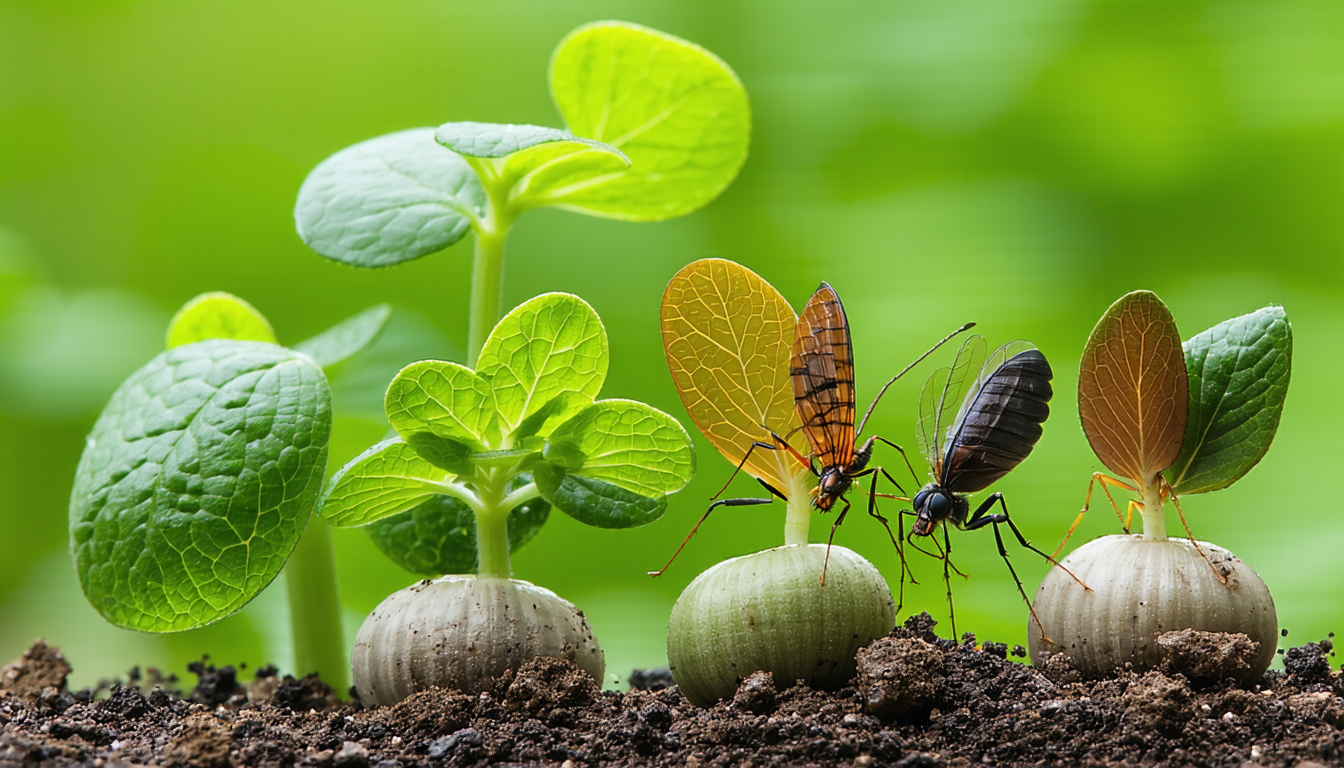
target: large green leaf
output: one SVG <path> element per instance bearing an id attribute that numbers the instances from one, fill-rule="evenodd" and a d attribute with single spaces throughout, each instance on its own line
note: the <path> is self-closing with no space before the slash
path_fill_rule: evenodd
<path id="1" fill-rule="evenodd" d="M 276 344 L 277 340 L 271 325 L 264 316 L 249 303 L 227 292 L 209 292 L 197 296 L 190 300 L 174 315 L 169 324 L 166 345 L 169 349 L 200 341 L 212 339 L 230 339 L 240 341 L 256 341 Z"/>
<path id="2" fill-rule="evenodd" d="M 272 344 L 226 340 L 211 340 L 170 349 L 136 372 L 116 391 L 91 432 L 78 467 L 70 507 L 71 544 L 81 585 L 90 602 L 107 620 L 119 626 L 150 632 L 173 632 L 197 627 L 235 613 L 267 586 L 280 571 L 305 528 L 321 487 L 332 418 L 327 380 L 309 358 Z"/>
<path id="3" fill-rule="evenodd" d="M 515 212 L 542 205 L 551 204 L 557 191 L 575 185 L 615 179 L 624 173 L 631 163 L 619 150 L 597 141 L 576 137 L 566 131 L 538 126 L 463 122 L 440 125 L 435 138 L 443 145 L 467 157 L 486 185 L 498 189 L 497 198 L 508 201 Z"/>
<path id="4" fill-rule="evenodd" d="M 418 128 L 373 138 L 347 148 L 322 161 L 305 179 L 296 201 L 295 220 L 299 235 L 308 246 L 323 256 L 358 267 L 379 267 L 397 264 L 441 250 L 460 240 L 484 209 L 486 196 L 473 169 L 460 156 L 444 149 L 434 140 L 435 128 Z"/>
<path id="5" fill-rule="evenodd" d="M 367 527 L 371 540 L 389 559 L 409 571 L 426 575 L 475 572 L 477 564 L 475 515 L 465 503 L 455 498 L 440 495 L 423 502 L 409 510 L 374 522 Z M 535 498 L 512 509 L 507 524 L 509 551 L 514 551 L 535 536 L 547 519 L 550 506 L 544 499 Z M 519 476 L 511 486 L 511 490 L 527 482 L 528 478 Z"/>
<path id="6" fill-rule="evenodd" d="M 630 170 L 613 178 L 599 176 L 553 187 L 537 201 L 625 221 L 657 221 L 683 215 L 712 201 L 735 177 L 746 158 L 750 132 L 750 108 L 741 82 L 723 61 L 695 44 L 651 29 L 623 22 L 602 22 L 578 28 L 561 42 L 552 59 L 550 78 L 553 98 L 571 133 L 612 146 L 630 159 Z"/>
<path id="7" fill-rule="evenodd" d="M 325 331 L 294 346 L 295 350 L 308 355 L 325 369 L 336 365 L 362 351 L 378 338 L 391 315 L 391 306 L 387 304 L 378 304 L 335 325 Z"/>
<path id="8" fill-rule="evenodd" d="M 571 294 L 554 293 L 538 296 L 515 308 L 498 323 L 485 343 L 479 358 L 478 370 L 492 388 L 502 434 L 511 440 L 522 436 L 522 432 L 542 435 L 589 404 L 600 390 L 608 368 L 608 347 L 606 333 L 596 313 L 585 301 Z M 540 426 L 528 419 L 538 413 L 548 414 Z M 558 398 L 564 398 L 559 407 L 551 404 Z"/>
<path id="9" fill-rule="evenodd" d="M 643 403 L 627 400 L 613 399 L 600 401 L 585 409 L 555 429 L 547 440 L 549 444 L 567 446 L 582 455 L 582 466 L 571 470 L 576 474 L 610 483 L 642 496 L 655 497 L 678 491 L 690 481 L 695 471 L 695 454 L 688 434 L 675 419 Z"/>
<path id="10" fill-rule="evenodd" d="M 319 514 L 331 525 L 337 527 L 352 527 L 364 525 L 410 510 L 441 492 L 441 487 L 455 478 L 420 456 L 398 437 L 376 444 L 338 470 L 327 483 L 319 505 Z"/>
<path id="11" fill-rule="evenodd" d="M 1245 475 L 1267 452 L 1278 426 L 1290 378 L 1292 347 L 1292 329 L 1282 308 L 1273 306 L 1218 324 L 1183 343 L 1189 382 L 1189 419 L 1181 453 L 1167 474 L 1174 489 L 1181 494 L 1200 493 L 1223 489 Z"/>
<path id="12" fill-rule="evenodd" d="M 667 498 L 664 494 L 653 497 L 643 496 L 611 483 L 561 470 L 549 464 L 541 463 L 534 470 L 535 481 L 544 498 L 553 506 L 581 522 L 601 528 L 626 528 L 642 526 L 659 519 L 666 512 Z"/>
<path id="13" fill-rule="evenodd" d="M 479 450 L 486 448 L 485 435 L 493 415 L 492 398 L 489 381 L 465 367 L 452 362 L 429 360 L 414 363 L 402 369 L 388 387 L 385 402 L 386 415 L 392 427 L 409 443 L 418 448 L 421 435 L 462 443 Z"/>

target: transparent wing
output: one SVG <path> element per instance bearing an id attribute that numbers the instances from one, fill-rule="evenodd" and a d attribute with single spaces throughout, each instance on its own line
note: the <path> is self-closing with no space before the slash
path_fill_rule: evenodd
<path id="1" fill-rule="evenodd" d="M 987 344 L 982 336 L 972 335 L 963 342 L 951 367 L 940 369 L 930 376 L 921 395 L 917 431 L 919 445 L 936 478 L 941 482 L 945 449 L 959 413 L 963 410 L 968 388 L 977 381 L 987 349 Z"/>

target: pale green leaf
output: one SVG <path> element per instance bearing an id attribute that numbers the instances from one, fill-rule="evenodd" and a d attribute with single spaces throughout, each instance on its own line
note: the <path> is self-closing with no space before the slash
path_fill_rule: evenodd
<path id="1" fill-rule="evenodd" d="M 332 418 L 329 392 L 323 373 L 310 359 L 274 344 L 210 339 L 165 351 L 126 380 L 116 391 L 91 432 L 77 470 L 70 506 L 70 541 L 80 583 L 91 604 L 112 624 L 148 632 L 172 632 L 194 628 L 226 617 L 243 607 L 276 577 L 304 531 L 321 488 Z"/>
<path id="2" fill-rule="evenodd" d="M 276 344 L 277 340 L 271 325 L 262 314 L 246 301 L 226 292 L 209 292 L 197 296 L 190 300 L 174 315 L 169 324 L 166 346 L 170 349 L 188 344 L 211 339 L 229 339 L 239 341 L 255 341 Z"/>
<path id="3" fill-rule="evenodd" d="M 308 355 L 325 369 L 336 365 L 365 349 L 379 337 L 391 314 L 391 305 L 379 304 L 361 312 L 294 346 L 295 350 Z"/>
<path id="4" fill-rule="evenodd" d="M 422 458 L 398 437 L 374 445 L 337 471 L 328 482 L 319 505 L 319 514 L 333 527 L 349 527 L 365 525 L 412 509 L 443 492 L 441 486 L 453 481 L 453 476 Z"/>
<path id="5" fill-rule="evenodd" d="M 599 176 L 553 187 L 535 201 L 596 215 L 632 221 L 656 221 L 683 215 L 710 202 L 734 179 L 746 158 L 750 132 L 750 108 L 742 84 L 724 61 L 690 42 L 638 25 L 611 21 L 582 26 L 563 39 L 553 56 L 550 77 L 553 98 L 571 133 L 612 146 L 630 159 L 630 170 L 616 177 Z"/>
<path id="6" fill-rule="evenodd" d="M 524 432 L 542 435 L 589 404 L 600 390 L 607 371 L 608 349 L 606 333 L 595 311 L 584 300 L 569 294 L 553 293 L 539 296 L 520 305 L 502 319 L 485 342 L 479 358 L 478 370 L 492 389 L 502 434 L 512 441 L 522 436 Z M 538 425 L 527 420 L 548 407 L 552 409 L 544 424 Z M 560 397 L 566 398 L 562 407 L 556 408 L 550 403 Z"/>
<path id="7" fill-rule="evenodd" d="M 1272 306 L 1218 324 L 1182 344 L 1189 381 L 1189 415 L 1186 434 L 1180 455 L 1165 475 L 1179 495 L 1222 490 L 1246 474 L 1267 453 L 1279 423 L 1291 374 L 1292 330 L 1282 307 Z"/>
<path id="8" fill-rule="evenodd" d="M 573 473 L 613 484 L 642 496 L 653 497 L 677 492 L 690 481 L 695 471 L 695 454 L 688 434 L 675 419 L 643 403 L 627 400 L 613 399 L 596 402 L 555 429 L 547 440 L 549 444 L 570 448 L 582 455 L 582 466 L 573 469 Z"/>
<path id="9" fill-rule="evenodd" d="M 464 159 L 434 141 L 435 128 L 418 128 L 373 138 L 347 148 L 324 160 L 307 176 L 299 192 L 295 210 L 296 227 L 302 240 L 315 251 L 328 258 L 361 267 L 379 267 L 397 264 L 441 250 L 460 240 L 484 210 L 487 199 L 476 174 Z"/>
<path id="10" fill-rule="evenodd" d="M 452 362 L 428 360 L 414 363 L 402 369 L 388 387 L 385 403 L 386 415 L 391 425 L 405 441 L 418 448 L 417 436 L 425 434 L 482 449 L 486 448 L 485 435 L 493 415 L 489 381 L 469 369 Z"/>

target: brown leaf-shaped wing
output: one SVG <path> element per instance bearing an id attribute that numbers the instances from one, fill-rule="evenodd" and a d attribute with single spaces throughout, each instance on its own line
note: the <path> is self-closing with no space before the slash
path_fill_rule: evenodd
<path id="1" fill-rule="evenodd" d="M 854 455 L 855 402 L 853 360 L 849 329 L 839 297 L 824 281 L 806 305 L 798 320 L 792 351 L 792 385 L 796 410 L 813 454 L 822 467 L 849 467 Z"/>
<path id="2" fill-rule="evenodd" d="M 1121 298 L 1108 309 L 1092 332 L 1083 353 L 1079 381 L 1079 408 L 1083 429 L 1096 455 L 1110 471 L 1144 485 L 1150 484 L 1157 473 L 1171 465 L 1179 454 L 1185 434 L 1188 411 L 1188 381 L 1179 333 L 1170 312 L 1154 293 L 1138 290 Z"/>
<path id="3" fill-rule="evenodd" d="M 686 266 L 672 278 L 664 294 L 661 309 L 661 324 L 665 352 L 676 388 L 693 422 L 716 449 L 735 465 L 742 461 L 753 441 L 772 443 L 768 428 L 783 436 L 797 429 L 789 372 L 790 343 L 797 319 L 787 301 L 767 282 L 741 265 L 722 259 L 703 259 Z M 786 451 L 755 450 L 743 470 L 787 494 L 795 474 L 806 470 Z M 801 440 L 794 438 L 795 447 L 801 447 Z"/>

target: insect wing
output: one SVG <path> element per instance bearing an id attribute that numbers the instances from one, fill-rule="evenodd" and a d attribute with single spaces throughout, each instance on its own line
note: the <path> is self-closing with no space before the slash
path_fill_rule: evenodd
<path id="1" fill-rule="evenodd" d="M 691 419 L 713 446 L 735 466 L 743 460 L 754 440 L 771 444 L 770 429 L 784 436 L 797 428 L 789 376 L 790 341 L 797 320 L 786 300 L 764 280 L 741 265 L 722 259 L 703 259 L 686 266 L 672 278 L 663 296 L 661 319 L 664 348 L 674 383 Z M 806 470 L 786 451 L 753 450 L 743 470 L 787 494 L 794 475 Z"/>
<path id="2" fill-rule="evenodd" d="M 941 468 L 940 481 L 950 490 L 960 493 L 971 493 L 988 487 L 1026 458 L 1042 434 L 1041 424 L 1048 418 L 1052 371 L 1043 354 L 1028 342 L 1018 341 L 1001 346 L 989 358 L 969 390 L 949 436 Z"/>
<path id="3" fill-rule="evenodd" d="M 920 400 L 917 436 L 921 450 L 932 471 L 934 478 L 942 482 L 944 473 L 943 462 L 950 433 L 965 402 L 965 394 L 979 372 L 986 352 L 987 344 L 982 336 L 972 335 L 963 342 L 951 367 L 936 370 L 926 382 Z"/>
<path id="4" fill-rule="evenodd" d="M 829 285 L 823 283 L 806 305 L 797 323 L 792 353 L 791 375 L 796 411 L 813 454 L 822 467 L 848 467 L 853 460 L 855 405 L 852 346 L 846 317 L 838 295 Z"/>

